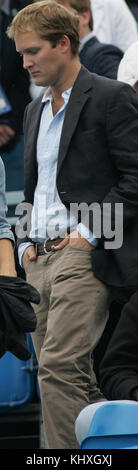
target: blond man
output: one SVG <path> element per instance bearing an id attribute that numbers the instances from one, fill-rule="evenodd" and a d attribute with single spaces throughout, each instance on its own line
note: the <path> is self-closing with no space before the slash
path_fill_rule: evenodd
<path id="1" fill-rule="evenodd" d="M 15 40 L 17 50 L 23 57 L 23 64 L 34 79 L 36 85 L 45 86 L 46 92 L 27 107 L 24 121 L 25 143 L 25 185 L 26 211 L 29 203 L 33 205 L 31 214 L 26 221 L 23 216 L 20 225 L 19 256 L 26 270 L 27 280 L 38 289 L 41 295 L 40 305 L 35 309 L 37 317 L 37 329 L 33 337 L 34 344 L 39 364 L 39 380 L 47 448 L 78 448 L 73 425 L 80 410 L 92 401 L 104 398 L 96 387 L 92 363 L 92 353 L 102 334 L 108 317 L 107 313 L 109 286 L 119 286 L 133 284 L 138 275 L 138 269 L 136 261 L 138 245 L 136 221 L 138 204 L 138 157 L 137 138 L 138 104 L 134 90 L 121 83 L 89 73 L 80 63 L 78 54 L 79 42 L 79 16 L 52 1 L 36 3 L 28 6 L 15 17 L 8 32 L 9 36 Z M 116 238 L 114 212 L 116 201 L 120 208 L 124 207 L 124 232 L 125 244 L 120 238 L 115 250 L 112 238 Z M 110 223 L 105 213 L 108 203 L 112 209 Z M 92 220 L 96 207 L 96 220 Z M 122 211 L 119 219 L 122 227 Z M 28 226 L 28 231 L 23 239 Z"/>

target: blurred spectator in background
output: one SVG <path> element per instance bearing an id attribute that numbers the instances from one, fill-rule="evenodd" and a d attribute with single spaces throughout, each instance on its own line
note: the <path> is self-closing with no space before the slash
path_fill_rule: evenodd
<path id="1" fill-rule="evenodd" d="M 81 63 L 91 72 L 96 73 L 99 75 L 105 76 L 109 78 L 116 79 L 117 77 L 117 72 L 120 61 L 123 57 L 123 53 L 120 49 L 115 46 L 111 44 L 103 44 L 97 39 L 93 30 L 93 20 L 90 0 L 56 0 L 56 2 L 66 7 L 72 11 L 76 10 L 80 17 L 80 44 L 79 55 Z"/>
<path id="2" fill-rule="evenodd" d="M 138 313 L 138 291 L 133 293 L 128 302 L 124 306 L 118 323 L 100 365 L 100 386 L 106 398 L 110 400 L 114 400 L 129 399 L 138 400 Z"/>
<path id="3" fill-rule="evenodd" d="M 126 2 L 128 6 L 133 14 L 137 22 L 138 22 L 138 0 L 126 0 Z"/>
<path id="4" fill-rule="evenodd" d="M 23 157 L 24 150 L 22 125 L 23 119 L 24 109 L 31 99 L 29 91 L 30 80 L 28 72 L 22 68 L 22 59 L 16 51 L 14 42 L 10 41 L 6 33 L 7 28 L 18 11 L 32 1 L 22 0 L 0 0 L 0 154 L 4 163 L 6 172 L 6 190 L 16 190 L 24 188 L 24 180 Z"/>
<path id="5" fill-rule="evenodd" d="M 127 83 L 132 86 L 136 89 L 136 92 L 138 92 L 138 41 L 137 41 L 131 45 L 127 50 L 124 55 L 119 65 L 117 77 L 119 81 L 121 81 Z"/>
<path id="6" fill-rule="evenodd" d="M 107 43 L 111 43 L 115 45 L 124 51 L 134 42 L 138 40 L 137 24 L 125 0 L 91 0 L 91 4 L 93 13 L 94 23 L 94 30 L 96 35 L 100 41 Z"/>

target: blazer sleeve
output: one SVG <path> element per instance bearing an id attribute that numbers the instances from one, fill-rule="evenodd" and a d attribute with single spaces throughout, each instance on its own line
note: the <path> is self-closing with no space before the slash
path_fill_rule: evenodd
<path id="1" fill-rule="evenodd" d="M 104 219 L 106 227 L 106 237 L 102 226 L 100 241 L 101 246 L 106 240 L 111 238 L 111 231 L 115 232 L 115 212 L 118 211 L 118 227 L 121 223 L 124 233 L 128 226 L 134 225 L 138 215 L 138 129 L 138 97 L 134 89 L 129 85 L 113 81 L 106 82 L 106 88 L 101 91 L 101 96 L 106 95 L 102 100 L 100 114 L 102 117 L 102 124 L 104 131 L 104 142 L 101 137 L 101 145 L 104 145 L 103 152 L 103 159 L 105 150 L 113 170 L 116 175 L 116 182 L 111 184 L 110 188 L 100 203 L 101 209 L 101 220 Z M 93 216 L 90 211 L 89 216 L 89 226 L 91 231 L 93 231 Z M 84 215 L 83 223 L 88 227 L 88 220 Z"/>
<path id="2" fill-rule="evenodd" d="M 123 56 L 123 52 L 118 48 L 113 45 L 103 44 L 98 42 L 95 46 L 94 49 L 93 54 L 92 52 L 93 48 L 90 48 L 90 52 L 86 53 L 84 57 L 84 64 L 85 66 L 90 72 L 98 74 L 98 75 L 113 79 L 117 79 L 117 73 L 120 62 Z"/>
<path id="3" fill-rule="evenodd" d="M 118 173 L 118 183 L 112 187 L 110 191 L 106 196 L 103 202 L 115 203 L 123 203 L 124 219 L 124 223 L 126 227 L 137 215 L 138 207 L 138 141 L 137 137 L 138 131 L 138 100 L 136 92 L 128 85 L 123 85 L 120 90 L 117 96 L 115 94 L 113 99 L 108 103 L 106 119 L 107 133 L 107 141 L 109 150 L 109 154 L 113 165 L 116 169 Z"/>
<path id="4" fill-rule="evenodd" d="M 104 114 L 106 121 L 106 138 L 108 150 L 108 155 L 115 170 L 118 175 L 117 183 L 114 184 L 104 198 L 101 205 L 101 209 L 102 221 L 103 219 L 103 210 L 106 218 L 106 208 L 110 203 L 111 213 L 109 218 L 107 208 L 107 216 L 106 220 L 107 228 L 105 237 L 103 232 L 100 240 L 102 245 L 106 239 L 111 238 L 110 230 L 115 231 L 115 211 L 118 206 L 118 219 L 122 225 L 122 213 L 123 215 L 123 232 L 130 225 L 135 223 L 138 213 L 138 137 L 138 98 L 134 89 L 128 85 L 120 83 L 119 90 L 117 86 L 114 91 L 110 86 L 109 98 L 107 104 L 107 108 Z M 108 222 L 109 224 L 109 238 L 108 235 Z M 92 222 L 90 219 L 90 226 L 92 226 Z M 116 82 L 113 81 L 113 87 Z"/>

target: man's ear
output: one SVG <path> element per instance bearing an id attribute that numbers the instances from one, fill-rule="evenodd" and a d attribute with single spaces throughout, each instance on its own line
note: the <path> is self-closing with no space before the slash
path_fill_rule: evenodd
<path id="1" fill-rule="evenodd" d="M 80 12 L 81 23 L 84 27 L 85 26 L 89 25 L 90 19 L 90 14 L 89 10 L 87 10 L 85 11 L 81 13 Z"/>
<path id="2" fill-rule="evenodd" d="M 58 43 L 61 47 L 63 53 L 65 53 L 69 50 L 71 46 L 70 45 L 70 40 L 69 38 L 65 33 L 60 39 Z"/>

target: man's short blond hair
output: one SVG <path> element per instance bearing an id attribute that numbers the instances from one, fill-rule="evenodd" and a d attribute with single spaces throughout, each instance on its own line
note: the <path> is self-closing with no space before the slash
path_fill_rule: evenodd
<path id="1" fill-rule="evenodd" d="M 41 1 L 30 4 L 18 12 L 14 18 L 11 24 L 7 30 L 7 34 L 11 39 L 15 39 L 16 34 L 20 33 L 24 33 L 33 29 L 42 39 L 49 40 L 52 44 L 54 48 L 63 35 L 67 35 L 69 37 L 71 46 L 71 51 L 73 55 L 77 55 L 79 47 L 79 17 L 77 14 L 75 15 L 61 5 L 57 4 L 54 0 L 44 0 L 46 1 Z"/>

